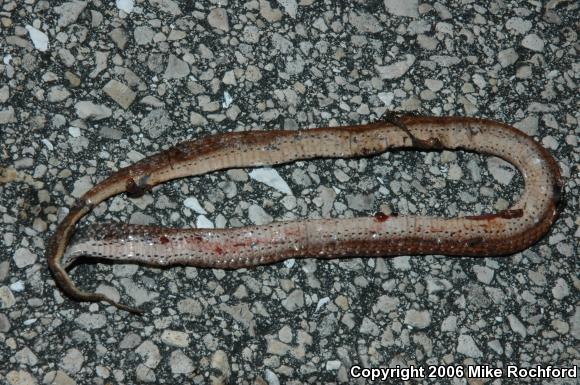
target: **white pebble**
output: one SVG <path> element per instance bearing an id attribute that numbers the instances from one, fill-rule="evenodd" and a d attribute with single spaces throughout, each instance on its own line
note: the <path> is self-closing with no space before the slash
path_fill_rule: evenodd
<path id="1" fill-rule="evenodd" d="M 41 140 L 44 145 L 51 151 L 55 148 L 53 147 L 52 143 L 47 139 L 45 138 Z"/>
<path id="2" fill-rule="evenodd" d="M 283 261 L 285 262 L 284 263 L 285 267 L 291 269 L 295 264 L 296 260 L 293 258 Z"/>
<path id="3" fill-rule="evenodd" d="M 207 214 L 207 211 L 202 207 L 197 198 L 193 197 L 190 197 L 186 199 L 185 198 L 184 205 L 199 214 Z"/>
<path id="4" fill-rule="evenodd" d="M 131 13 L 133 11 L 134 5 L 134 0 L 116 0 L 116 4 L 117 8 L 127 13 Z"/>
<path id="5" fill-rule="evenodd" d="M 227 109 L 232 104 L 233 100 L 232 96 L 226 91 L 225 90 L 223 97 L 224 100 L 222 104 L 223 108 Z"/>
<path id="6" fill-rule="evenodd" d="M 280 176 L 277 171 L 271 168 L 260 168 L 252 170 L 249 174 L 250 178 L 267 185 L 285 194 L 293 195 L 290 189 L 288 185 Z"/>
<path id="7" fill-rule="evenodd" d="M 201 229 L 202 228 L 214 228 L 214 224 L 205 216 L 204 215 L 200 215 L 197 219 L 196 223 L 196 227 Z"/>
<path id="8" fill-rule="evenodd" d="M 82 136 L 81 135 L 81 133 L 80 128 L 72 126 L 70 126 L 68 130 L 70 135 L 75 138 Z"/>
<path id="9" fill-rule="evenodd" d="M 317 306 L 315 312 L 317 312 L 325 305 L 330 302 L 330 301 L 329 297 L 326 297 L 322 298 L 318 301 Z"/>
<path id="10" fill-rule="evenodd" d="M 13 283 L 9 286 L 12 291 L 17 292 L 23 291 L 25 287 L 23 281 L 20 280 Z"/>
<path id="11" fill-rule="evenodd" d="M 26 28 L 33 43 L 35 48 L 40 51 L 43 52 L 47 51 L 48 47 L 49 40 L 47 35 L 43 32 L 27 24 Z"/>

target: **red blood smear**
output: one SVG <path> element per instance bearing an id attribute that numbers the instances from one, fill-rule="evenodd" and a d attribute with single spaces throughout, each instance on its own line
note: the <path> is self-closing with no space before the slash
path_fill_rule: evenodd
<path id="1" fill-rule="evenodd" d="M 384 222 L 390 218 L 389 216 L 381 212 L 377 212 L 374 216 L 374 220 L 377 222 Z"/>
<path id="2" fill-rule="evenodd" d="M 194 236 L 186 238 L 186 240 L 188 243 L 195 244 L 200 242 L 204 239 L 201 236 L 197 235 Z"/>
<path id="3" fill-rule="evenodd" d="M 216 253 L 221 254 L 223 253 L 223 249 L 219 246 L 214 246 L 216 247 L 214 249 Z"/>
<path id="4" fill-rule="evenodd" d="M 161 244 L 165 244 L 169 242 L 169 239 L 167 237 L 163 236 L 162 235 L 159 239 L 159 240 Z"/>

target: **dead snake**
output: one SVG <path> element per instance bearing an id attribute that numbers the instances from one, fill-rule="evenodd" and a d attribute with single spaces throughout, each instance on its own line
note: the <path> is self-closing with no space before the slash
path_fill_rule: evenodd
<path id="1" fill-rule="evenodd" d="M 240 268 L 272 263 L 289 258 L 310 256 L 321 258 L 437 254 L 467 256 L 491 256 L 511 254 L 529 247 L 546 233 L 555 219 L 562 185 L 559 169 L 555 160 L 544 148 L 527 135 L 508 125 L 489 120 L 463 117 L 411 117 L 407 116 L 365 125 L 290 131 L 280 130 L 259 132 L 255 131 L 225 133 L 185 142 L 119 170 L 84 194 L 59 224 L 49 242 L 47 253 L 48 263 L 58 285 L 68 296 L 80 301 L 103 301 L 127 311 L 141 313 L 140 309 L 121 304 L 103 294 L 84 292 L 77 288 L 67 273 L 67 267 L 80 256 L 89 256 L 125 262 L 136 262 L 154 266 L 181 265 L 215 268 Z M 464 150 L 501 157 L 516 166 L 523 176 L 525 187 L 520 199 L 512 208 L 493 214 L 447 218 L 416 216 L 389 216 L 379 213 L 374 216 L 345 219 L 318 219 L 277 222 L 265 225 L 222 229 L 175 229 L 152 226 L 110 225 L 94 227 L 92 236 L 78 239 L 69 247 L 77 222 L 99 203 L 122 192 L 139 196 L 154 186 L 172 179 L 205 174 L 217 170 L 280 164 L 309 158 L 344 158 L 366 156 L 404 147 L 424 150 Z"/>

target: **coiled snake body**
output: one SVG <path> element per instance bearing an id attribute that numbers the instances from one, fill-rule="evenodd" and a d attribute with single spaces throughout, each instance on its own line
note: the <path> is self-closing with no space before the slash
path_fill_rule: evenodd
<path id="1" fill-rule="evenodd" d="M 242 132 L 221 134 L 183 143 L 118 171 L 95 186 L 82 197 L 58 226 L 50 241 L 47 253 L 48 262 L 58 285 L 69 296 L 80 301 L 105 301 L 124 310 L 138 312 L 142 310 L 119 304 L 101 293 L 88 293 L 78 289 L 67 274 L 66 267 L 80 256 L 90 256 L 126 262 L 137 262 L 153 266 L 182 265 L 218 268 L 239 268 L 271 263 L 294 257 L 333 258 L 337 257 L 442 254 L 447 255 L 490 256 L 511 254 L 529 247 L 546 233 L 555 219 L 562 184 L 557 163 L 547 151 L 530 137 L 510 126 L 490 120 L 461 117 L 403 117 L 393 120 L 355 126 L 289 131 Z M 301 159 L 318 158 L 344 158 L 370 155 L 401 148 L 464 150 L 497 156 L 515 165 L 523 176 L 525 187 L 520 199 L 511 209 L 492 214 L 451 218 L 412 216 L 389 216 L 379 213 L 374 216 L 345 219 L 324 219 L 276 222 L 267 225 L 220 229 L 171 229 L 152 226 L 106 225 L 93 228 L 92 236 L 78 239 L 68 245 L 78 221 L 96 205 L 110 197 L 123 192 L 139 196 L 155 185 L 169 180 L 237 167 L 251 167 L 286 163 Z"/>

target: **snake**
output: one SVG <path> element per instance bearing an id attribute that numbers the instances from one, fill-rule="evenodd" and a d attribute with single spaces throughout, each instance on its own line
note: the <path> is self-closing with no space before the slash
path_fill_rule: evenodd
<path id="1" fill-rule="evenodd" d="M 125 263 L 136 263 L 154 267 L 180 265 L 204 268 L 233 269 L 274 263 L 290 258 L 310 257 L 317 258 L 379 257 L 406 255 L 437 255 L 478 257 L 511 255 L 530 247 L 547 233 L 558 216 L 563 184 L 557 161 L 545 148 L 528 135 L 505 123 L 474 117 L 396 116 L 361 125 L 290 130 L 273 130 L 228 132 L 183 142 L 119 170 L 95 185 L 77 200 L 57 226 L 47 245 L 47 260 L 58 287 L 71 298 L 78 301 L 104 302 L 131 313 L 143 313 L 142 309 L 120 303 L 101 293 L 86 292 L 77 287 L 68 272 L 75 263 L 86 257 Z M 524 187 L 519 199 L 509 209 L 487 214 L 451 217 L 408 215 L 388 215 L 382 212 L 362 217 L 309 219 L 289 221 L 275 221 L 268 224 L 216 229 L 186 228 L 168 228 L 152 225 L 133 225 L 118 223 L 95 224 L 84 232 L 76 232 L 77 223 L 98 204 L 120 193 L 135 197 L 145 194 L 154 186 L 173 179 L 202 175 L 219 170 L 269 166 L 316 158 L 347 158 L 371 156 L 398 149 L 412 149 L 420 151 L 466 151 L 499 157 L 515 166 L 523 177 Z"/>

